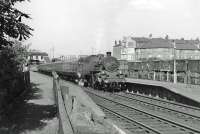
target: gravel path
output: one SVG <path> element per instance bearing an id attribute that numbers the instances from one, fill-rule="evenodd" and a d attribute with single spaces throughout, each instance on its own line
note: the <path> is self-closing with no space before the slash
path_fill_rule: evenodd
<path id="1" fill-rule="evenodd" d="M 24 94 L 23 96 L 18 98 L 13 105 L 7 112 L 5 116 L 0 119 L 0 134 L 56 134 L 58 129 L 58 120 L 56 116 L 56 109 L 52 87 L 52 78 L 49 77 L 35 72 L 31 72 L 31 89 Z"/>

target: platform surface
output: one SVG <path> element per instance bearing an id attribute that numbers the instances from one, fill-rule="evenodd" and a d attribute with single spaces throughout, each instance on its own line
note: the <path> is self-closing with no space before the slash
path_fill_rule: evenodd
<path id="1" fill-rule="evenodd" d="M 93 112 L 100 117 L 104 118 L 105 116 L 104 112 L 97 106 L 95 102 L 93 102 L 93 101 L 84 91 L 81 87 L 74 84 L 70 82 L 63 80 L 62 79 L 61 85 L 68 87 L 69 87 L 69 95 L 72 96 L 76 96 L 76 97 L 78 100 L 80 102 L 86 106 L 87 106 L 91 109 L 92 109 Z"/>
<path id="2" fill-rule="evenodd" d="M 189 98 L 198 102 L 200 102 L 200 87 L 199 85 L 195 85 L 179 83 L 174 84 L 174 83 L 169 82 L 165 82 L 150 80 L 138 79 L 130 78 L 126 78 L 126 82 L 133 83 L 135 83 L 147 85 L 159 86 L 169 89 L 171 91 L 184 96 Z"/>

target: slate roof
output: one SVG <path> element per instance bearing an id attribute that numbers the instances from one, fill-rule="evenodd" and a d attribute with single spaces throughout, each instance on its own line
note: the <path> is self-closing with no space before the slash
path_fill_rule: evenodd
<path id="1" fill-rule="evenodd" d="M 148 41 L 148 42 L 141 45 L 136 48 L 140 48 L 147 49 L 154 48 L 171 48 L 172 47 L 172 43 L 171 45 L 170 41 L 160 38 L 153 38 Z"/>
<path id="2" fill-rule="evenodd" d="M 175 44 L 189 44 L 194 45 L 195 44 L 199 44 L 200 42 L 196 40 L 186 40 L 178 39 L 173 40 L 177 43 Z M 172 41 L 172 40 L 171 39 L 171 41 Z"/>
<path id="3" fill-rule="evenodd" d="M 199 49 L 196 45 L 192 44 L 184 43 L 186 44 L 176 44 L 176 48 L 182 50 L 198 50 Z"/>
<path id="4" fill-rule="evenodd" d="M 29 56 L 34 56 L 32 55 L 37 56 L 47 56 L 49 55 L 45 52 L 37 52 L 33 51 L 35 52 L 29 52 Z"/>
<path id="5" fill-rule="evenodd" d="M 174 47 L 172 41 L 173 40 L 168 40 L 161 38 L 151 38 L 153 39 L 149 39 L 149 41 L 138 46 L 136 47 L 139 49 L 146 49 L 161 48 L 172 48 Z M 185 50 L 196 50 L 199 48 L 194 44 L 196 44 L 198 43 L 186 40 L 175 40 L 176 44 L 176 49 Z"/>
<path id="6" fill-rule="evenodd" d="M 145 37 L 132 37 L 131 39 L 135 40 L 137 43 L 142 43 L 149 42 L 150 39 Z"/>

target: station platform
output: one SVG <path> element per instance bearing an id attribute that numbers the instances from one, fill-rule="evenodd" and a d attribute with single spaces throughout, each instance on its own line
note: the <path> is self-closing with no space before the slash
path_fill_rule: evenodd
<path id="1" fill-rule="evenodd" d="M 158 86 L 163 87 L 177 94 L 179 94 L 183 96 L 191 99 L 200 103 L 200 87 L 199 85 L 195 85 L 179 83 L 174 84 L 174 83 L 169 82 L 165 82 L 150 80 L 138 79 L 130 78 L 126 78 L 126 82 L 138 84 L 149 85 L 154 86 Z"/>
<path id="2" fill-rule="evenodd" d="M 102 118 L 105 118 L 105 114 L 104 113 L 96 104 L 85 92 L 81 87 L 74 84 L 70 82 L 63 80 L 62 79 L 61 84 L 62 86 L 67 87 L 69 88 L 68 93 L 71 96 L 75 96 L 77 98 L 78 102 L 82 102 L 80 103 L 86 106 L 91 110 L 97 115 Z"/>

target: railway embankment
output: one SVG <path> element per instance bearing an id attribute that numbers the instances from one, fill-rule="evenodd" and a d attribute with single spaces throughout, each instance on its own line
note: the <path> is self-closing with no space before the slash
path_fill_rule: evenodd
<path id="1" fill-rule="evenodd" d="M 92 100 L 80 87 L 72 83 L 60 80 L 58 76 L 54 71 L 53 76 L 53 85 L 55 94 L 55 98 L 57 101 L 59 117 L 59 134 L 73 133 L 76 134 L 126 134 L 122 130 L 112 123 L 110 120 L 106 119 L 105 115 L 103 112 Z"/>

